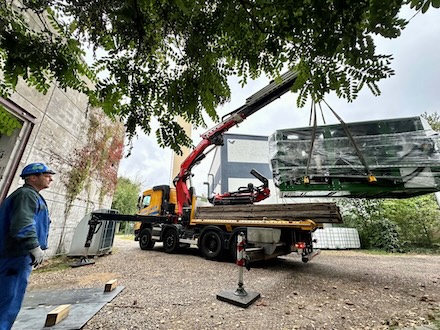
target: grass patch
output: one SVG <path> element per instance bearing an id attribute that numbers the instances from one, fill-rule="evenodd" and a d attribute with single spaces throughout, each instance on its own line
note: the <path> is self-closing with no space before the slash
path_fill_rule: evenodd
<path id="1" fill-rule="evenodd" d="M 433 315 L 433 319 L 431 321 L 432 325 L 436 327 L 435 328 L 440 330 L 440 312 L 438 312 Z"/>
<path id="2" fill-rule="evenodd" d="M 135 237 L 134 234 L 127 235 L 123 234 L 116 234 L 116 238 L 117 237 L 120 239 L 128 240 L 132 240 L 133 241 Z"/>
<path id="3" fill-rule="evenodd" d="M 44 262 L 44 265 L 39 267 L 32 272 L 38 273 L 42 273 L 56 271 L 64 270 L 65 269 L 70 268 L 70 263 L 72 262 L 71 258 L 70 258 L 66 256 L 59 256 L 51 258 Z"/>
<path id="4" fill-rule="evenodd" d="M 407 247 L 401 252 L 388 252 L 384 250 L 376 249 L 361 249 L 357 251 L 373 255 L 387 255 L 391 256 L 396 255 L 407 255 L 411 254 L 430 255 L 440 255 L 440 249 L 436 248 L 419 248 L 413 247 L 409 248 Z"/>
<path id="5" fill-rule="evenodd" d="M 386 255 L 393 256 L 391 255 L 401 254 L 399 253 L 394 253 L 388 252 L 384 250 L 376 249 L 362 249 L 358 251 L 368 254 L 375 255 Z"/>
<path id="6" fill-rule="evenodd" d="M 409 247 L 405 249 L 405 252 L 409 254 L 417 254 L 436 255 L 440 255 L 440 248 L 436 247 L 432 248 L 414 247 Z"/>

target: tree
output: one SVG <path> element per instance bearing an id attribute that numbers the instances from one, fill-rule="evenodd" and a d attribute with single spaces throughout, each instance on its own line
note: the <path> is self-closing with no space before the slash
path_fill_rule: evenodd
<path id="1" fill-rule="evenodd" d="M 137 203 L 140 190 L 140 184 L 133 182 L 128 178 L 120 177 L 118 180 L 115 193 L 113 197 L 112 208 L 118 210 L 122 214 L 135 214 L 137 211 Z"/>
<path id="2" fill-rule="evenodd" d="M 439 132 L 440 130 L 440 116 L 437 112 L 430 114 L 429 114 L 426 112 L 425 112 L 420 116 L 427 120 L 429 124 L 433 130 Z"/>
<path id="3" fill-rule="evenodd" d="M 440 211 L 436 200 L 433 194 L 402 200 L 385 200 L 383 206 L 383 214 L 394 223 L 397 224 L 402 242 L 411 245 L 417 246 L 432 247 L 433 243 L 440 242 L 438 229 L 440 226 Z"/>
<path id="4" fill-rule="evenodd" d="M 257 78 L 263 73 L 275 79 L 285 67 L 299 71 L 298 79 L 291 90 L 299 92 L 298 105 L 303 106 L 307 98 L 318 103 L 331 91 L 351 102 L 365 85 L 376 95 L 380 93 L 377 82 L 392 75 L 390 55 L 377 54 L 372 36 L 379 35 L 388 38 L 397 38 L 407 23 L 397 15 L 402 6 L 409 3 L 417 10 L 424 12 L 431 6 L 440 8 L 440 0 L 337 0 L 333 1 L 315 0 L 204 0 L 23 0 L 21 5 L 17 1 L 7 0 L 0 3 L 0 69 L 5 73 L 0 85 L 0 92 L 4 95 L 14 90 L 19 77 L 43 92 L 47 90 L 50 81 L 56 81 L 63 88 L 73 88 L 89 95 L 92 105 L 101 106 L 107 114 L 124 118 L 129 137 L 134 136 L 137 125 L 148 135 L 151 130 L 150 122 L 154 116 L 160 125 L 156 135 L 160 145 L 179 150 L 180 145 L 189 146 L 191 141 L 174 119 L 178 114 L 195 126 L 204 126 L 204 113 L 217 120 L 216 108 L 229 99 L 230 92 L 226 77 L 237 74 L 244 85 L 248 78 Z M 105 56 L 96 59 L 91 71 L 83 62 L 81 45 L 90 44 L 94 50 L 105 50 Z M 25 17 L 30 12 L 40 19 L 39 29 L 29 26 Z M 97 88 L 90 88 L 83 77 L 91 79 Z M 51 25 L 47 26 L 43 17 L 48 18 Z"/>
<path id="5" fill-rule="evenodd" d="M 122 214 L 135 214 L 138 210 L 137 206 L 138 202 L 138 197 L 141 189 L 140 187 L 140 183 L 134 182 L 128 178 L 123 177 L 119 177 L 116 187 L 115 194 L 113 195 L 112 208 L 118 210 Z M 128 222 L 122 222 L 120 228 L 121 232 L 123 229 L 127 234 L 127 230 L 133 226 Z"/>

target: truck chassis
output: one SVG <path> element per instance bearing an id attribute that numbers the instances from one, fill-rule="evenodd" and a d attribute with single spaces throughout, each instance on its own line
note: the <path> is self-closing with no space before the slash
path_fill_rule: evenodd
<path id="1" fill-rule="evenodd" d="M 153 216 L 130 215 L 93 212 L 89 225 L 89 230 L 85 247 L 90 246 L 92 238 L 98 227 L 103 221 L 124 221 L 141 222 L 141 227 L 135 232 L 135 240 L 139 241 L 140 248 L 144 250 L 152 249 L 156 242 L 162 242 L 164 251 L 168 253 L 175 253 L 180 247 L 197 246 L 204 257 L 209 260 L 230 259 L 235 260 L 236 252 L 237 236 L 241 233 L 245 234 L 247 243 L 245 249 L 249 262 L 269 259 L 294 252 L 300 254 L 303 262 L 307 262 L 320 252 L 313 249 L 312 232 L 324 223 L 340 223 L 342 220 L 338 209 L 334 203 L 305 203 L 303 204 L 243 205 L 229 205 L 198 208 L 194 218 L 185 220 L 175 215 Z M 311 214 L 314 220 L 307 218 L 304 214 Z"/>

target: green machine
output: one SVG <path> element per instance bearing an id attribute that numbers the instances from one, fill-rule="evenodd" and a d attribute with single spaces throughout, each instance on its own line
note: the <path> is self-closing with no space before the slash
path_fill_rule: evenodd
<path id="1" fill-rule="evenodd" d="M 345 197 L 368 198 L 405 198 L 440 191 L 440 135 L 431 129 L 428 123 L 421 117 L 404 118 L 333 125 L 278 130 L 269 137 L 270 158 L 275 185 L 280 189 L 281 197 Z"/>

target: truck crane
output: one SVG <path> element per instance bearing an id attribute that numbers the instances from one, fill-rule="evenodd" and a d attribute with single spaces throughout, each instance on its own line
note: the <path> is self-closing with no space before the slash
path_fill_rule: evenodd
<path id="1" fill-rule="evenodd" d="M 313 249 L 312 232 L 324 223 L 337 223 L 342 222 L 338 207 L 333 203 L 307 203 L 260 205 L 253 204 L 270 196 L 267 179 L 255 170 L 250 172 L 263 183 L 259 188 L 250 184 L 243 189 L 213 196 L 210 200 L 213 206 L 200 206 L 193 187 L 188 187 L 193 167 L 205 158 L 207 153 L 206 149 L 211 146 L 215 147 L 223 144 L 223 134 L 227 131 L 290 90 L 299 74 L 294 71 L 288 71 L 246 100 L 244 105 L 224 116 L 221 122 L 200 136 L 202 140 L 181 164 L 179 173 L 173 180 L 174 188 L 167 185 L 156 186 L 143 192 L 139 199 L 139 212 L 135 215 L 92 212 L 85 248 L 89 247 L 98 226 L 104 221 L 135 221 L 139 223 L 135 231 L 135 240 L 139 241 L 140 248 L 145 250 L 152 249 L 156 242 L 163 242 L 164 252 L 173 253 L 183 246 L 196 245 L 200 250 L 202 255 L 208 259 L 218 259 L 228 255 L 234 259 L 237 235 L 242 232 L 247 236 L 246 252 L 250 261 L 267 259 L 297 251 L 303 262 L 307 262 L 320 252 Z"/>
<path id="2" fill-rule="evenodd" d="M 180 171 L 174 180 L 174 182 L 177 192 L 178 214 L 182 214 L 184 206 L 191 206 L 191 193 L 187 186 L 187 181 L 191 174 L 191 169 L 199 162 L 207 156 L 203 153 L 209 146 L 214 145 L 216 146 L 223 145 L 223 134 L 236 125 L 240 123 L 253 114 L 265 106 L 289 91 L 295 81 L 298 74 L 296 71 L 288 71 L 281 76 L 279 82 L 273 81 L 268 85 L 247 99 L 244 105 L 226 115 L 220 123 L 201 135 L 202 140 L 184 161 L 181 165 Z M 269 192 L 266 188 L 256 192 L 255 199 L 259 201 L 263 199 L 263 195 L 267 197 Z M 241 194 L 236 194 L 236 199 L 240 199 Z M 258 178 L 261 180 L 261 173 Z M 219 199 L 224 196 L 218 196 Z"/>

